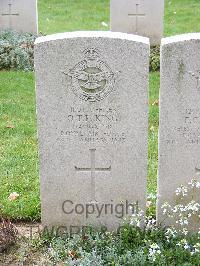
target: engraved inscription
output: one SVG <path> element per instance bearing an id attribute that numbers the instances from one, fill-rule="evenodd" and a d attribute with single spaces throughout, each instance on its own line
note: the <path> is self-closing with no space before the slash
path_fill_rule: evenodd
<path id="1" fill-rule="evenodd" d="M 119 131 L 118 124 L 121 120 L 121 116 L 119 110 L 116 106 L 112 106 L 108 107 L 98 107 L 94 108 L 84 107 L 70 107 L 68 113 L 67 112 L 66 117 L 68 124 L 68 128 L 61 131 L 60 135 L 64 137 L 69 141 L 72 141 L 84 143 L 124 143 L 127 138 L 127 133 L 122 130 Z"/>
<path id="2" fill-rule="evenodd" d="M 168 145 L 172 145 L 180 143 L 191 144 L 200 144 L 200 110 L 197 106 L 197 108 L 189 108 L 185 109 L 181 115 L 182 117 L 181 125 L 172 128 L 172 132 L 174 132 L 176 137 L 173 138 L 169 136 L 166 142 Z M 192 88 L 196 87 L 194 88 L 199 91 L 200 91 L 200 70 L 189 71 L 185 70 L 184 71 L 184 66 L 182 63 L 180 66 L 180 72 L 184 75 L 190 76 L 193 83 Z"/>
<path id="3" fill-rule="evenodd" d="M 78 172 L 90 172 L 91 174 L 91 202 L 97 202 L 96 199 L 95 194 L 96 188 L 95 177 L 95 173 L 98 172 L 106 172 L 104 171 L 110 172 L 111 170 L 111 166 L 110 166 L 106 168 L 96 168 L 96 160 L 95 155 L 96 149 L 90 149 L 90 167 L 88 168 L 82 168 L 75 166 L 75 170 Z"/>
<path id="4" fill-rule="evenodd" d="M 175 132 L 177 136 L 176 139 L 169 139 L 167 140 L 167 144 L 176 144 L 180 143 L 191 144 L 200 144 L 200 109 L 198 108 L 188 108 L 187 110 L 186 108 L 182 116 L 182 122 L 181 126 L 177 126 L 173 128 L 173 132 Z"/>
<path id="5" fill-rule="evenodd" d="M 70 77 L 72 89 L 76 96 L 83 100 L 92 102 L 99 101 L 103 99 L 111 93 L 114 88 L 115 79 L 115 75 L 110 68 L 105 62 L 100 59 L 100 54 L 98 50 L 94 48 L 88 48 L 84 53 L 84 60 L 75 65 L 75 67 L 68 72 L 64 72 L 64 74 Z"/>
<path id="6" fill-rule="evenodd" d="M 197 108 L 191 108 L 185 110 L 183 125 L 183 126 L 175 128 L 175 130 L 179 132 L 180 136 L 184 138 L 185 143 L 192 144 L 200 144 L 200 110 Z"/>

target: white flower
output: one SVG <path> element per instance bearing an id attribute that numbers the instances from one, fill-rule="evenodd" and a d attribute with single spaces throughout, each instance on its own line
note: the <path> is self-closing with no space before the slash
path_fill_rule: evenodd
<path id="1" fill-rule="evenodd" d="M 140 211 L 137 213 L 133 213 L 131 216 L 130 221 L 130 225 L 134 225 L 135 226 L 140 227 L 141 223 L 142 219 L 143 221 L 144 215 L 144 211 Z"/>
<path id="2" fill-rule="evenodd" d="M 175 245 L 182 247 L 186 250 L 190 250 L 191 246 L 189 244 L 186 239 L 183 239 L 178 243 Z"/>
<path id="3" fill-rule="evenodd" d="M 147 199 L 151 200 L 149 199 L 153 200 L 151 199 L 156 199 L 157 197 L 157 195 L 152 193 L 150 193 L 149 195 L 148 193 Z"/>
<path id="4" fill-rule="evenodd" d="M 161 251 L 159 245 L 155 243 L 153 243 L 150 245 L 149 252 L 149 258 L 153 260 L 154 262 L 156 260 L 157 256 L 161 254 Z"/>
<path id="5" fill-rule="evenodd" d="M 175 195 L 180 195 L 181 193 L 181 196 L 186 196 L 188 192 L 188 188 L 184 186 L 180 186 L 182 187 L 176 189 L 175 193 L 177 194 Z"/>
<path id="6" fill-rule="evenodd" d="M 164 215 L 169 215 L 167 216 L 171 217 L 172 208 L 170 204 L 166 202 L 161 206 L 162 211 Z"/>
<path id="7" fill-rule="evenodd" d="M 184 246 L 184 250 L 185 248 L 186 250 L 190 248 L 188 244 L 185 244 Z"/>
<path id="8" fill-rule="evenodd" d="M 186 218 L 182 218 L 178 221 L 180 225 L 188 225 L 188 220 Z"/>
<path id="9" fill-rule="evenodd" d="M 182 231 L 183 234 L 186 235 L 188 234 L 188 230 L 185 228 L 183 228 Z"/>
<path id="10" fill-rule="evenodd" d="M 200 182 L 197 182 L 196 184 L 196 188 L 200 188 Z"/>
<path id="11" fill-rule="evenodd" d="M 196 179 L 192 179 L 188 184 L 190 186 L 192 187 L 190 188 L 200 188 L 200 181 L 199 183 Z"/>
<path id="12" fill-rule="evenodd" d="M 177 232 L 176 229 L 172 228 L 167 228 L 166 232 L 165 233 L 166 238 L 169 239 L 171 236 L 172 238 L 176 237 Z"/>
<path id="13" fill-rule="evenodd" d="M 153 217 L 152 219 L 147 219 L 146 229 L 147 228 L 148 229 L 152 229 L 156 227 L 156 221 Z"/>

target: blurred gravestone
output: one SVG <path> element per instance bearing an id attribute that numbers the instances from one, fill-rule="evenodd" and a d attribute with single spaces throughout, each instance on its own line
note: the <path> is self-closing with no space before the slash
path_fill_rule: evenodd
<path id="1" fill-rule="evenodd" d="M 38 32 L 38 26 L 37 5 L 37 0 L 1 0 L 0 3 L 0 29 L 10 29 L 23 32 L 29 32 L 35 34 L 39 33 Z"/>
<path id="2" fill-rule="evenodd" d="M 110 5 L 110 18 L 111 16 L 110 26 L 112 31 L 131 33 L 143 36 L 150 37 L 150 43 L 153 45 L 161 44 L 160 43 L 163 33 L 163 27 L 164 5 L 164 0 L 111 0 Z"/>
<path id="3" fill-rule="evenodd" d="M 190 200 L 200 201 L 200 194 L 195 188 L 187 192 L 182 203 L 175 192 L 178 187 L 185 186 L 193 179 L 200 183 L 200 109 L 199 105 L 200 101 L 200 34 L 187 34 L 168 38 L 162 40 L 161 53 L 162 60 L 161 63 L 161 80 L 160 103 L 159 141 L 159 167 L 158 194 L 159 196 L 157 213 L 159 222 L 166 224 L 176 224 L 175 220 L 166 219 L 162 212 L 161 206 L 166 202 L 174 206 L 177 204 L 188 204 Z M 189 230 L 198 230 L 200 221 L 199 217 L 193 217 Z"/>

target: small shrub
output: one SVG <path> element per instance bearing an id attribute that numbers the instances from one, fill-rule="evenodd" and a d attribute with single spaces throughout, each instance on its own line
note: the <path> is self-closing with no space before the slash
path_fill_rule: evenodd
<path id="1" fill-rule="evenodd" d="M 160 69 L 160 47 L 158 44 L 157 46 L 153 46 L 151 47 L 150 56 L 150 71 L 159 71 Z"/>
<path id="2" fill-rule="evenodd" d="M 0 224 L 0 252 L 1 252 L 5 250 L 10 246 L 16 242 L 17 232 L 17 230 L 12 223 L 8 220 L 3 219 L 1 223 Z"/>
<path id="3" fill-rule="evenodd" d="M 23 34 L 18 32 L 9 30 L 4 30 L 6 31 L 0 31 L 0 70 L 21 70 L 28 71 L 33 70 L 34 61 L 33 58 L 33 52 L 34 42 L 36 38 L 36 36 L 27 33 Z"/>
<path id="4" fill-rule="evenodd" d="M 8 30 L 0 31 L 0 70 L 17 70 L 32 71 L 34 67 L 34 42 L 37 36 L 31 34 L 25 33 L 21 33 L 14 31 Z M 150 71 L 159 71 L 160 67 L 160 46 L 152 46 L 150 54 Z"/>

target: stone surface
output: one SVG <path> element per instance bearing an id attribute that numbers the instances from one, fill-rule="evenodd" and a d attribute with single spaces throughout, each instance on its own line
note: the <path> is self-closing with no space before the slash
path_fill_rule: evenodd
<path id="1" fill-rule="evenodd" d="M 0 29 L 11 29 L 24 32 L 28 32 L 36 34 L 38 33 L 38 23 L 37 4 L 37 0 L 1 0 L 0 3 Z"/>
<path id="2" fill-rule="evenodd" d="M 143 36 L 149 37 L 152 45 L 159 44 L 161 40 L 163 33 L 163 27 L 164 5 L 164 0 L 110 0 L 110 26 L 112 31 L 124 32 L 129 33 L 137 34 Z"/>
<path id="3" fill-rule="evenodd" d="M 148 112 L 148 69 L 149 43 L 147 38 L 120 33 L 104 32 L 74 32 L 37 38 L 35 46 L 35 59 L 38 128 L 39 138 L 42 211 L 42 221 L 44 225 L 53 226 L 53 225 L 80 226 L 91 224 L 98 226 L 104 225 L 111 229 L 116 227 L 121 223 L 122 219 L 116 217 L 126 205 L 126 201 L 131 204 L 135 204 L 140 208 L 145 209 L 146 193 Z M 86 215 L 86 207 L 91 213 L 95 207 L 93 215 Z M 102 208 L 102 214 L 98 215 L 97 207 Z M 74 209 L 71 214 L 66 214 Z"/>
<path id="4" fill-rule="evenodd" d="M 166 201 L 175 206 L 177 199 L 175 195 L 175 190 L 182 185 L 186 185 L 193 177 L 200 182 L 200 105 L 199 107 L 200 99 L 200 34 L 187 34 L 163 39 L 161 53 L 161 80 L 160 103 L 159 153 L 158 192 L 159 196 L 157 212 L 159 222 L 163 222 L 164 218 L 162 214 L 161 206 Z M 194 219 L 190 228 L 192 230 L 199 227 L 200 219 Z M 200 194 L 195 192 L 193 197 L 200 203 Z M 169 219 L 164 221 L 164 224 L 169 223 L 174 224 L 175 221 L 169 221 Z M 191 193 L 189 193 L 189 199 L 191 199 Z"/>

